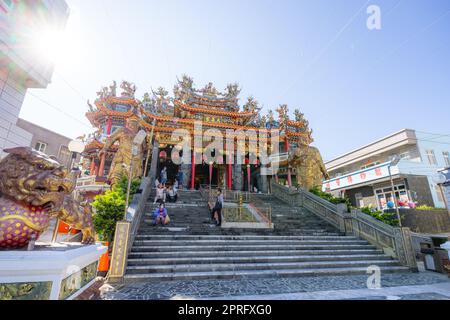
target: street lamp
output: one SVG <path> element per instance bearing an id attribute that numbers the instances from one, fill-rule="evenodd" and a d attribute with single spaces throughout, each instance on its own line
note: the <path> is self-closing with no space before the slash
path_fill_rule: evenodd
<path id="1" fill-rule="evenodd" d="M 392 176 L 391 168 L 392 166 L 396 166 L 400 161 L 401 160 L 400 156 L 396 155 L 391 159 L 391 160 L 388 166 L 388 169 L 390 180 L 392 192 L 393 197 L 395 206 L 396 208 L 396 212 L 399 225 L 399 227 L 402 227 L 400 213 L 398 205 L 398 201 L 396 199 L 394 187 L 394 184 Z"/>
<path id="2" fill-rule="evenodd" d="M 74 162 L 78 154 L 83 152 L 85 148 L 85 144 L 80 140 L 73 140 L 68 143 L 68 148 L 71 153 L 71 158 L 69 159 L 70 163 L 68 165 L 68 171 L 72 172 Z M 56 242 L 57 238 L 60 221 L 60 220 L 61 219 L 57 218 L 54 231 L 53 232 L 52 238 L 51 242 L 54 243 Z M 76 185 L 77 176 L 78 175 L 73 172 L 72 177 L 74 185 Z"/>
<path id="3" fill-rule="evenodd" d="M 69 142 L 68 147 L 68 148 L 72 155 L 69 167 L 69 169 L 71 169 L 78 154 L 83 152 L 85 148 L 85 144 L 80 140 L 73 140 Z"/>

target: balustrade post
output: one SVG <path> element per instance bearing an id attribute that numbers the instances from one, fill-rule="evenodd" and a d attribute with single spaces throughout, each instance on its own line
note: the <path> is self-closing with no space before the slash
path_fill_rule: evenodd
<path id="1" fill-rule="evenodd" d="M 410 228 L 398 227 L 394 229 L 394 237 L 396 256 L 401 264 L 411 268 L 417 268 L 415 253 L 412 243 Z"/>

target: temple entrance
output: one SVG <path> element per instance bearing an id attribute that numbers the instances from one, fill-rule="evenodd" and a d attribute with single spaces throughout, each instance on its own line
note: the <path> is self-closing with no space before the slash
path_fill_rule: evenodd
<path id="1" fill-rule="evenodd" d="M 172 145 L 168 145 L 168 146 L 159 149 L 159 159 L 158 163 L 157 176 L 158 180 L 160 180 L 160 175 L 161 171 L 165 166 L 167 169 L 167 183 L 169 184 L 173 184 L 177 176 L 179 165 L 174 164 L 170 158 L 173 146 Z"/>
<path id="2" fill-rule="evenodd" d="M 197 190 L 201 185 L 208 185 L 209 187 L 209 165 L 204 163 L 196 165 L 195 170 L 195 181 L 194 185 Z M 218 185 L 218 167 L 213 165 L 212 170 L 212 174 L 211 185 L 216 186 Z"/>

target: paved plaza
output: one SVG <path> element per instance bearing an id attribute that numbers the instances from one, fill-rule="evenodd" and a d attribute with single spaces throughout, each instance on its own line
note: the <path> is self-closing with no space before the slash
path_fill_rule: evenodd
<path id="1" fill-rule="evenodd" d="M 367 289 L 367 275 L 283 278 L 272 278 L 225 280 L 200 280 L 136 283 L 121 285 L 106 284 L 101 289 L 101 299 L 108 300 L 157 300 L 190 299 L 216 299 L 239 300 L 251 299 L 262 300 L 298 300 L 321 299 L 343 299 L 398 300 L 402 299 L 413 300 L 450 300 L 450 280 L 447 276 L 431 272 L 421 273 L 398 273 L 381 275 L 381 289 Z"/>

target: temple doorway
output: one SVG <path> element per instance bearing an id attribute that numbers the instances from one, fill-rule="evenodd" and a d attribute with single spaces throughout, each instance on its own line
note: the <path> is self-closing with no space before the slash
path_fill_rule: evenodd
<path id="1" fill-rule="evenodd" d="M 209 165 L 205 163 L 201 164 L 197 164 L 195 168 L 195 188 L 198 189 L 201 185 L 204 186 L 209 186 Z M 217 186 L 219 181 L 218 176 L 218 170 L 217 166 L 213 165 L 212 170 L 212 174 L 211 185 L 213 186 Z"/>
<path id="2" fill-rule="evenodd" d="M 159 159 L 157 173 L 157 177 L 159 181 L 160 179 L 160 175 L 161 171 L 165 166 L 167 170 L 167 182 L 168 184 L 172 184 L 174 183 L 177 176 L 178 172 L 179 165 L 177 165 L 172 162 L 171 155 L 172 150 L 173 146 L 172 145 L 168 145 L 168 146 L 159 149 Z"/>

